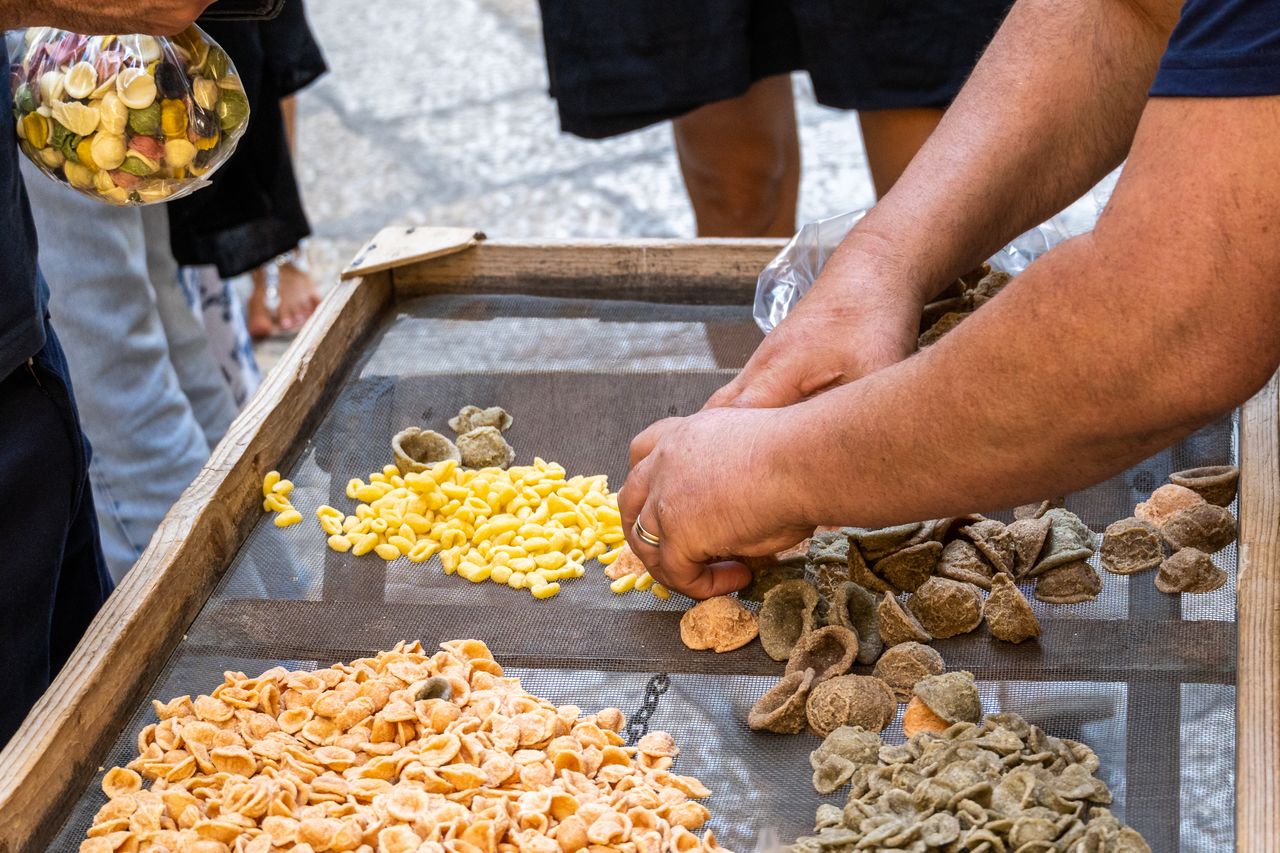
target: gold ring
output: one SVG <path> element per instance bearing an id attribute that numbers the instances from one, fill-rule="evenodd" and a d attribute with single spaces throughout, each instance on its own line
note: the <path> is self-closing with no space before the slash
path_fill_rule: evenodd
<path id="1" fill-rule="evenodd" d="M 645 529 L 637 517 L 634 527 L 634 531 L 641 540 L 654 547 L 660 547 L 660 541 L 659 537 L 651 533 Z"/>

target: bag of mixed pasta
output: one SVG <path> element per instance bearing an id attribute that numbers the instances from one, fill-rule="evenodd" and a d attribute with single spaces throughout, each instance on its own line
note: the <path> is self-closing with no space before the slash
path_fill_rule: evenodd
<path id="1" fill-rule="evenodd" d="M 178 198 L 208 184 L 210 176 L 230 157 L 249 119 L 249 106 L 238 73 L 226 53 L 198 27 L 192 26 L 172 38 L 136 34 L 89 36 L 51 28 L 32 28 L 24 32 L 19 50 L 11 51 L 10 81 L 20 148 L 46 175 L 88 195 L 116 205 L 148 204 Z"/>

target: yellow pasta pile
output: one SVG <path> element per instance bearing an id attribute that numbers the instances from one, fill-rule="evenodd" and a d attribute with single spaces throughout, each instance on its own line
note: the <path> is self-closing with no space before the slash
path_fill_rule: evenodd
<path id="1" fill-rule="evenodd" d="M 420 564 L 438 553 L 444 571 L 477 583 L 489 581 L 528 591 L 537 600 L 558 595 L 561 581 L 584 576 L 584 562 L 597 557 L 608 562 L 625 543 L 615 494 L 609 493 L 607 475 L 567 477 L 564 467 L 537 458 L 532 465 L 508 468 L 463 469 L 453 460 L 438 463 L 426 471 L 402 474 L 394 464 L 370 475 L 368 482 L 354 478 L 347 484 L 346 495 L 359 502 L 350 516 L 331 506 L 320 506 L 316 515 L 332 549 L 360 556 L 371 552 L 388 561 L 403 557 Z"/>
<path id="2" fill-rule="evenodd" d="M 475 583 L 489 581 L 528 591 L 536 599 L 548 599 L 560 593 L 562 581 L 584 576 L 584 562 L 596 558 L 607 567 L 621 556 L 621 563 L 638 562 L 626 546 L 615 494 L 608 491 L 607 475 L 567 477 L 564 467 L 535 457 L 533 465 L 508 468 L 465 469 L 452 460 L 440 462 L 425 471 L 404 473 L 390 463 L 366 481 L 356 478 L 347 482 L 346 496 L 358 502 L 352 515 L 325 504 L 315 514 L 332 550 L 359 556 L 372 553 L 389 562 L 403 557 L 418 564 L 437 554 L 446 574 L 455 574 Z M 272 470 L 263 481 L 264 508 L 279 511 L 275 524 L 283 528 L 302 519 L 287 499 L 294 485 Z M 642 570 L 633 577 L 610 578 L 612 592 L 647 591 L 662 599 L 671 593 Z"/>
<path id="3" fill-rule="evenodd" d="M 698 779 L 670 771 L 679 749 L 669 734 L 653 731 L 631 747 L 622 745 L 623 715 L 616 708 L 585 716 L 576 705 L 557 706 L 522 689 L 518 679 L 506 677 L 483 642 L 458 639 L 429 657 L 418 643 L 397 645 L 392 651 L 313 672 L 274 668 L 255 678 L 229 671 L 212 694 L 153 703 L 159 720 L 138 734 L 139 757 L 106 773 L 101 784 L 109 799 L 96 815 L 80 853 L 163 850 L 185 853 L 273 853 L 280 851 L 383 853 L 573 853 L 603 849 L 637 853 L 716 853 L 721 850 L 711 832 L 695 836 L 711 815 L 697 800 L 711 795 Z"/>
<path id="4" fill-rule="evenodd" d="M 284 528 L 302 521 L 302 515 L 292 504 L 289 497 L 294 487 L 293 482 L 282 478 L 278 471 L 272 470 L 265 476 L 262 489 L 264 497 L 263 507 L 264 511 L 274 511 L 278 514 L 274 520 L 275 526 Z"/>

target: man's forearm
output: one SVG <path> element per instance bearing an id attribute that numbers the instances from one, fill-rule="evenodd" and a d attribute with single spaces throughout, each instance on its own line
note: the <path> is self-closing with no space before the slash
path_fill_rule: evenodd
<path id="1" fill-rule="evenodd" d="M 88 34 L 137 32 L 164 35 L 177 33 L 194 21 L 212 0 L 97 0 L 91 4 L 79 0 L 0 0 L 0 31 L 22 27 L 50 26 Z"/>
<path id="2" fill-rule="evenodd" d="M 809 518 L 815 524 L 882 525 L 1015 505 L 1088 486 L 1140 461 L 1240 402 L 1243 394 L 1263 381 L 1255 368 L 1209 352 L 1199 334 L 1180 336 L 1178 330 L 1194 328 L 1214 306 L 1190 300 L 1170 311 L 1155 310 L 1148 295 L 1100 271 L 1105 261 L 1087 236 L 1061 247 L 1024 273 L 1025 281 L 979 312 L 934 346 L 899 364 L 795 406 L 798 416 L 782 442 L 796 462 L 797 481 L 787 493 L 810 496 Z"/>
<path id="3" fill-rule="evenodd" d="M 1280 97 L 1220 99 L 1159 99 L 1147 107 L 1129 165 L 1094 232 L 1069 241 L 1035 262 L 999 295 L 936 344 L 904 361 L 790 408 L 770 455 L 788 459 L 794 481 L 779 489 L 789 500 L 809 501 L 806 519 L 818 523 L 874 525 L 944 516 L 1038 499 L 1094 483 L 1130 466 L 1247 399 L 1280 365 L 1280 340 L 1273 321 L 1280 313 L 1280 243 L 1273 235 L 1280 213 L 1280 169 L 1271 146 L 1280 133 Z"/>
<path id="4" fill-rule="evenodd" d="M 1125 158 L 1159 60 L 1182 4 L 1172 0 L 1023 0 L 1016 4 L 942 122 L 894 187 L 859 225 L 828 264 L 828 274 L 840 279 L 842 263 L 852 270 L 882 263 L 895 280 L 918 289 L 923 300 L 993 253 L 1008 240 L 1068 205 Z"/>

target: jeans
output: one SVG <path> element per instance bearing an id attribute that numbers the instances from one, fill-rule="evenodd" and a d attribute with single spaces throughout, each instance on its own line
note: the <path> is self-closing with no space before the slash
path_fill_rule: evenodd
<path id="1" fill-rule="evenodd" d="M 136 562 L 168 509 L 196 476 L 236 414 L 235 402 L 210 349 L 203 325 L 191 310 L 178 283 L 178 269 L 170 251 L 167 216 L 164 206 L 112 207 L 56 184 L 24 162 L 23 167 L 40 243 L 39 262 L 51 289 L 49 309 L 66 351 L 84 429 L 94 448 L 91 476 L 104 550 L 112 576 L 118 580 Z"/>
<path id="2" fill-rule="evenodd" d="M 69 656 L 113 586 L 100 549 L 92 495 L 88 485 L 89 450 L 79 426 L 64 356 L 51 329 L 45 347 L 29 362 L 0 380 L 0 508 L 0 540 L 6 544 L 0 563 L 0 666 L 6 674 L 6 700 L 0 703 L 0 748 L 5 744 Z"/>

